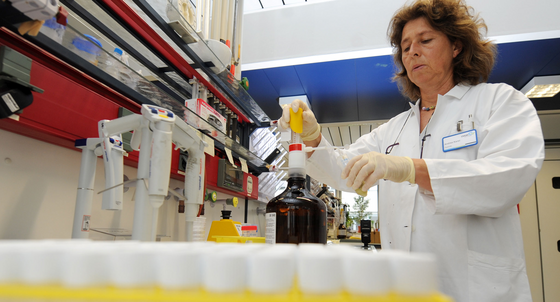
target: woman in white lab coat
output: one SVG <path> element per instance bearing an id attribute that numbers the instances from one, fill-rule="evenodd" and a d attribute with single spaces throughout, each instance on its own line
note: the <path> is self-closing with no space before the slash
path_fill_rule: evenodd
<path id="1" fill-rule="evenodd" d="M 379 217 L 382 248 L 434 253 L 438 259 L 440 289 L 458 302 L 508 301 L 532 301 L 526 272 L 520 223 L 516 206 L 534 181 L 544 159 L 544 142 L 538 116 L 530 101 L 521 93 L 506 84 L 485 84 L 494 63 L 495 46 L 482 38 L 479 30 L 486 27 L 483 21 L 472 14 L 464 2 L 451 0 L 428 0 L 415 2 L 402 8 L 394 15 L 389 28 L 390 39 L 395 51 L 394 59 L 399 71 L 394 75 L 403 93 L 413 101 L 409 109 L 359 139 L 344 152 L 350 160 L 343 170 L 340 165 L 340 153 L 331 149 L 314 151 L 308 158 L 307 173 L 319 181 L 345 191 L 366 190 L 375 184 L 379 184 Z M 304 128 L 302 138 L 307 146 L 330 146 L 321 136 L 320 128 L 313 114 L 303 102 L 297 100 L 285 108 L 280 122 L 286 128 L 289 123 L 289 107 L 304 109 Z"/>

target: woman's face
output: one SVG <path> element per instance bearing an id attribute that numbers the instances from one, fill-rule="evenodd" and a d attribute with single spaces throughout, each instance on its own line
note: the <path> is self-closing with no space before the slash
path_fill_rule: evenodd
<path id="1" fill-rule="evenodd" d="M 438 91 L 442 89 L 446 92 L 454 86 L 452 60 L 460 53 L 461 49 L 456 42 L 453 45 L 445 34 L 433 28 L 424 17 L 410 21 L 404 26 L 401 43 L 402 53 L 402 60 L 410 80 L 419 87 L 421 91 L 426 90 L 434 90 Z"/>

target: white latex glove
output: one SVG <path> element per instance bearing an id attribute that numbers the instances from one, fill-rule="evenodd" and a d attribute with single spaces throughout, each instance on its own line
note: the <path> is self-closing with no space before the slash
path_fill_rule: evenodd
<path id="1" fill-rule="evenodd" d="M 306 103 L 296 98 L 291 104 L 285 104 L 283 107 L 283 112 L 282 116 L 279 121 L 281 127 L 285 129 L 290 129 L 290 107 L 296 113 L 301 107 L 303 111 L 303 130 L 300 136 L 303 141 L 309 141 L 314 140 L 321 135 L 321 129 L 313 113 L 309 108 Z"/>
<path id="2" fill-rule="evenodd" d="M 406 157 L 386 155 L 375 152 L 371 152 L 354 157 L 350 160 L 344 169 L 341 176 L 344 179 L 348 178 L 347 185 L 355 190 L 360 188 L 365 192 L 380 179 L 386 179 L 395 182 L 400 182 L 407 181 L 414 185 L 415 181 L 415 171 L 414 164 L 411 158 Z"/>

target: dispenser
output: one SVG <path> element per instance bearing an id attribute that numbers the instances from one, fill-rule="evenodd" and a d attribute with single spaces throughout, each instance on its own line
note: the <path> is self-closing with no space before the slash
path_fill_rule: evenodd
<path id="1" fill-rule="evenodd" d="M 207 241 L 216 241 L 216 237 L 215 239 L 214 236 L 241 236 L 242 232 L 242 226 L 240 222 L 234 221 L 231 218 L 231 211 L 226 209 L 226 204 L 230 204 L 231 205 L 235 204 L 234 207 L 237 207 L 238 199 L 235 197 L 232 198 L 225 201 L 227 203 L 223 205 L 222 215 L 222 219 L 218 221 L 213 221 L 208 235 Z"/>
<path id="2" fill-rule="evenodd" d="M 289 146 L 289 174 L 287 189 L 279 195 L 270 200 L 266 209 L 266 243 L 319 243 L 326 244 L 327 236 L 327 229 L 326 225 L 327 217 L 327 212 L 326 205 L 322 201 L 312 194 L 305 188 L 306 178 L 305 164 L 306 156 L 303 144 L 299 135 L 302 131 L 302 109 L 300 108 L 296 114 L 290 109 L 291 116 L 292 142 Z"/>

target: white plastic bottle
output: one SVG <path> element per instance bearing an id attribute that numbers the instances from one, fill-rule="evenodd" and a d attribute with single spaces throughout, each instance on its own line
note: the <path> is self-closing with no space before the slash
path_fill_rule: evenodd
<path id="1" fill-rule="evenodd" d="M 123 54 L 122 50 L 118 48 L 115 48 L 112 54 L 112 56 L 108 56 L 108 57 L 105 63 L 105 72 L 106 72 L 113 77 L 120 80 L 119 77 L 120 62 Z"/>

